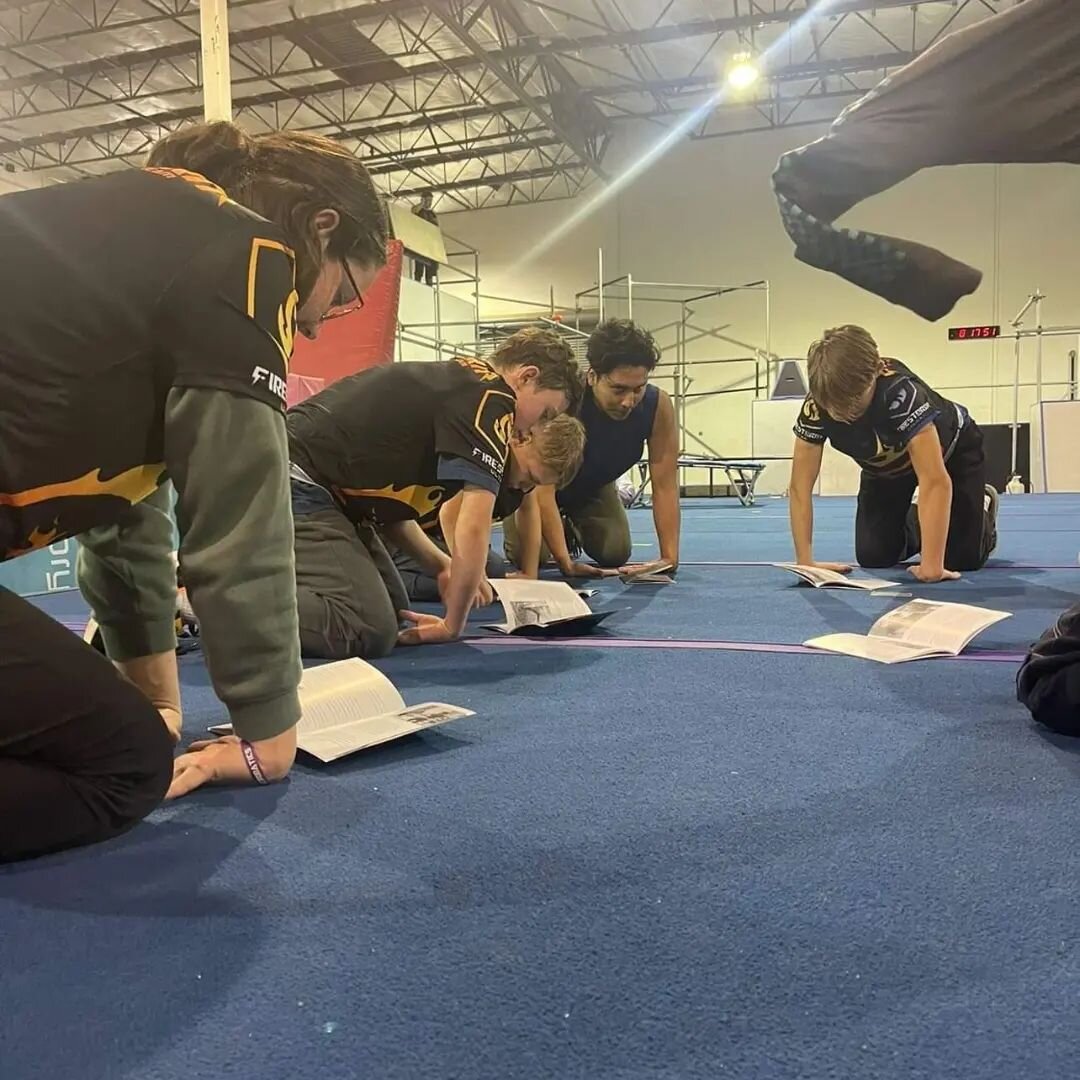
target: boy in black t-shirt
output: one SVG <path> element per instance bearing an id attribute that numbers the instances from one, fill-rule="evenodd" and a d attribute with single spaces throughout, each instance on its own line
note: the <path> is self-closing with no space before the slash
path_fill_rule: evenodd
<path id="1" fill-rule="evenodd" d="M 407 362 L 384 365 L 341 380 L 292 409 L 287 418 L 292 475 L 294 540 L 301 646 L 304 656 L 331 658 L 384 656 L 398 643 L 415 644 L 453 640 L 461 631 L 470 608 L 479 596 L 490 603 L 490 589 L 483 586 L 492 511 L 500 489 L 510 440 L 577 406 L 582 389 L 572 352 L 554 333 L 529 329 L 511 336 L 487 362 L 467 358 L 443 362 Z M 404 586 L 383 541 L 410 553 L 437 581 L 447 610 L 443 617 L 410 613 Z M 452 560 L 426 537 L 420 525 L 460 492 L 461 502 Z M 415 624 L 399 634 L 399 618 Z"/>
<path id="2" fill-rule="evenodd" d="M 503 521 L 518 512 L 530 491 L 546 485 L 558 490 L 571 481 L 581 466 L 585 442 L 585 430 L 580 420 L 566 415 L 561 415 L 522 436 L 513 435 L 502 483 L 492 510 L 492 521 Z M 437 580 L 408 552 L 396 548 L 392 553 L 410 599 L 425 602 L 437 602 L 441 599 Z M 427 536 L 442 551 L 452 554 L 457 522 L 463 498 L 460 493 L 442 504 L 437 513 L 420 522 Z M 503 578 L 515 574 L 515 568 L 500 554 L 489 548 L 485 570 L 486 580 Z"/>
<path id="3" fill-rule="evenodd" d="M 849 325 L 827 331 L 808 351 L 809 392 L 793 431 L 796 436 L 790 487 L 790 517 L 797 562 L 845 572 L 851 568 L 841 564 L 815 562 L 812 547 L 812 491 L 819 474 L 824 444 L 827 440 L 862 466 L 856 521 L 856 557 L 860 566 L 871 568 L 893 567 L 921 551 L 921 562 L 909 570 L 920 581 L 932 583 L 959 577 L 959 572 L 980 569 L 996 546 L 997 492 L 986 484 L 981 433 L 965 408 L 941 396 L 898 360 L 883 359 L 872 336 L 861 327 Z M 911 503 L 917 487 L 919 492 L 917 510 Z"/>

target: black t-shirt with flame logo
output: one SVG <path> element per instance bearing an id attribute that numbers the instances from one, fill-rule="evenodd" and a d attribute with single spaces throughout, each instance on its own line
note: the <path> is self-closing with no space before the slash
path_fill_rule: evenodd
<path id="1" fill-rule="evenodd" d="M 836 450 L 852 458 L 869 474 L 884 477 L 899 477 L 911 471 L 908 445 L 914 436 L 931 424 L 936 426 L 944 454 L 948 454 L 955 443 L 959 430 L 968 420 L 967 411 L 931 388 L 900 361 L 890 359 L 885 373 L 878 377 L 871 404 L 863 415 L 851 424 L 838 421 L 819 408 L 811 396 L 806 397 L 794 428 L 794 434 L 803 441 L 816 444 L 831 443 Z"/>
<path id="2" fill-rule="evenodd" d="M 349 518 L 387 524 L 408 519 L 430 524 L 442 503 L 471 483 L 499 493 L 514 423 L 515 395 L 497 371 L 482 361 L 463 359 L 433 362 L 399 362 L 371 368 L 337 382 L 293 408 L 287 416 L 291 459 L 313 480 L 333 493 Z"/>
<path id="3" fill-rule="evenodd" d="M 181 170 L 143 169 L 4 196 L 0 201 L 0 282 L 7 309 L 0 325 L 0 561 L 118 519 L 125 508 L 148 496 L 165 478 L 165 400 L 172 388 L 217 388 L 285 410 L 287 370 L 295 324 L 294 258 L 277 227 L 233 202 L 205 177 Z"/>

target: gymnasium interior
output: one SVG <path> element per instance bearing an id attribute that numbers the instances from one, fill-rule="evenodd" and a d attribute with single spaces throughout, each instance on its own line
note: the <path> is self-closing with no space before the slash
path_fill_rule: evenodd
<path id="1" fill-rule="evenodd" d="M 1080 596 L 1079 185 L 1074 164 L 976 164 L 924 169 L 846 213 L 843 226 L 915 239 L 981 270 L 981 285 L 934 322 L 795 258 L 770 180 L 782 155 L 823 137 L 841 112 L 944 39 L 1015 8 L 1011 0 L 32 0 L 0 0 L 0 195 L 140 166 L 155 140 L 189 121 L 230 116 L 251 132 L 285 128 L 327 134 L 362 159 L 386 198 L 394 241 L 360 312 L 297 344 L 289 371 L 290 404 L 376 364 L 487 355 L 524 326 L 552 329 L 584 360 L 587 338 L 607 318 L 631 319 L 652 333 L 663 354 L 652 380 L 672 398 L 679 432 L 682 540 L 675 583 L 660 588 L 599 579 L 588 605 L 613 614 L 592 633 L 550 639 L 492 634 L 493 608 L 476 611 L 462 640 L 373 660 L 409 703 L 449 702 L 475 714 L 326 764 L 300 756 L 287 782 L 262 788 L 204 787 L 107 843 L 0 867 L 0 1076 L 5 1080 L 812 1080 L 1046 1080 L 1075 1076 L 1080 947 L 1075 939 L 1080 843 L 1068 823 L 1080 777 L 1080 742 L 1040 727 L 1017 700 L 1016 673 L 1030 646 Z M 1000 494 L 997 548 L 983 570 L 927 586 L 901 568 L 871 573 L 894 584 L 879 593 L 804 588 L 775 564 L 793 560 L 787 513 L 794 425 L 806 391 L 806 350 L 827 326 L 856 323 L 979 423 L 990 482 Z M 806 646 L 821 634 L 858 633 L 914 597 L 968 604 L 1008 613 L 956 655 L 893 666 Z M 91 615 L 76 583 L 77 538 L 0 565 L 0 582 L 81 635 Z M 815 552 L 852 563 L 859 465 L 828 447 L 815 494 Z M 227 719 L 198 647 L 180 656 L 186 742 Z M 624 477 L 636 562 L 658 557 L 646 468 Z M 435 222 L 412 212 L 429 195 Z"/>

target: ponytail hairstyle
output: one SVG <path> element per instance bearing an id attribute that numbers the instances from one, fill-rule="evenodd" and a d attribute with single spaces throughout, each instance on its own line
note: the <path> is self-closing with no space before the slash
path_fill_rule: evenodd
<path id="1" fill-rule="evenodd" d="M 232 123 L 223 121 L 186 126 L 158 141 L 149 155 L 148 166 L 183 169 L 197 173 L 223 189 L 231 199 L 279 226 L 296 255 L 296 286 L 301 302 L 310 294 L 324 260 L 313 218 L 324 209 L 336 210 L 341 222 L 331 235 L 327 257 L 347 257 L 372 270 L 385 264 L 388 229 L 385 208 L 366 169 L 352 154 L 333 140 L 303 132 L 279 131 L 250 135 Z"/>

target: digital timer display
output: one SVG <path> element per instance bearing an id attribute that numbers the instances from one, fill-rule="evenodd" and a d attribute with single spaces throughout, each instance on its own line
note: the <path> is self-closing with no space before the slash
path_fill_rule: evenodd
<path id="1" fill-rule="evenodd" d="M 948 329 L 948 337 L 950 341 L 967 340 L 980 340 L 998 338 L 1001 333 L 1001 325 L 981 325 L 977 326 L 953 327 Z"/>

